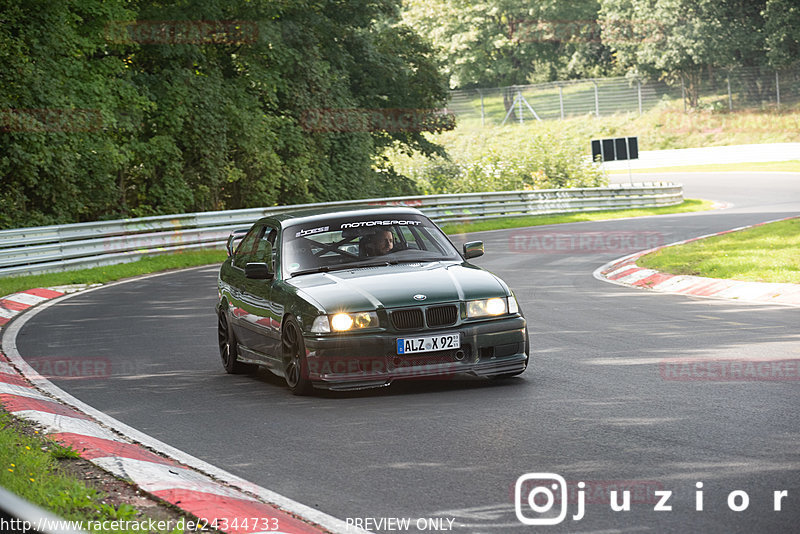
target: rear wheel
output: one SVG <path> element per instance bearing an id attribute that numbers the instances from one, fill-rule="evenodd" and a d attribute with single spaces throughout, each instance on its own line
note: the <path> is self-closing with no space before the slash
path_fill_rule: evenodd
<path id="1" fill-rule="evenodd" d="M 308 366 L 304 343 L 300 328 L 296 321 L 291 318 L 287 318 L 284 322 L 282 330 L 282 344 L 285 379 L 288 386 L 292 393 L 296 395 L 308 395 L 313 389 L 312 383 L 308 378 Z"/>
<path id="2" fill-rule="evenodd" d="M 218 337 L 220 353 L 223 366 L 227 373 L 232 374 L 239 374 L 252 371 L 256 366 L 238 361 L 238 347 L 236 338 L 228 322 L 227 316 L 225 311 L 220 311 L 218 318 Z"/>

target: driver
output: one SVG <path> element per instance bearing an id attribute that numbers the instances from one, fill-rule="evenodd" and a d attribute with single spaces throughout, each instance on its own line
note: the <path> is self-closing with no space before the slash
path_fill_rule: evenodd
<path id="1" fill-rule="evenodd" d="M 394 248 L 394 240 L 392 232 L 390 230 L 380 229 L 373 234 L 364 237 L 365 241 L 365 252 L 367 256 L 377 256 L 389 253 Z"/>

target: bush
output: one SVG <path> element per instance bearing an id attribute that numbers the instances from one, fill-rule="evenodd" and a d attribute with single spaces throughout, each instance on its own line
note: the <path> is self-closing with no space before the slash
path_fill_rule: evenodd
<path id="1" fill-rule="evenodd" d="M 418 156 L 411 157 L 395 154 L 392 159 L 399 170 L 419 183 L 419 188 L 429 194 L 579 187 L 594 187 L 606 185 L 607 181 L 603 173 L 586 161 L 582 144 L 573 138 L 563 138 L 545 129 L 535 131 L 512 128 L 489 128 L 471 131 L 459 131 L 457 136 L 445 133 L 436 139 L 448 149 L 449 158 L 439 156 L 429 159 Z"/>

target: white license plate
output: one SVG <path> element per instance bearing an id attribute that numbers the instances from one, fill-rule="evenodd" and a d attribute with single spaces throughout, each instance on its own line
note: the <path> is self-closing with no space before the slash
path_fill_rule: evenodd
<path id="1" fill-rule="evenodd" d="M 457 334 L 443 334 L 435 336 L 430 336 L 406 338 L 397 338 L 397 354 L 410 354 L 437 351 L 455 349 L 460 348 L 460 336 Z"/>

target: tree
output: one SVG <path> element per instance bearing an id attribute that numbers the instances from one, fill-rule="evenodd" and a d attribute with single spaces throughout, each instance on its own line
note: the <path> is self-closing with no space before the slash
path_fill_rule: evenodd
<path id="1" fill-rule="evenodd" d="M 491 87 L 530 83 L 534 81 L 543 81 L 582 74 L 575 69 L 585 66 L 574 60 L 579 51 L 596 47 L 600 37 L 595 22 L 598 9 L 598 2 L 543 0 L 535 2 L 527 0 L 408 0 L 404 5 L 403 17 L 408 24 L 431 39 L 443 62 L 452 88 Z"/>
<path id="2" fill-rule="evenodd" d="M 146 104 L 132 85 L 118 46 L 108 43 L 102 35 L 108 21 L 128 19 L 133 15 L 120 1 L 51 2 L 44 0 L 7 0 L 0 18 L 0 227 L 67 222 L 100 218 L 115 210 L 121 203 L 116 181 L 117 172 L 133 156 L 126 141 L 135 127 L 128 115 L 137 113 Z"/>
<path id="3" fill-rule="evenodd" d="M 416 191 L 413 182 L 394 171 L 382 155 L 387 146 L 430 154 L 443 152 L 422 134 L 453 126 L 433 111 L 446 103 L 446 84 L 428 43 L 399 22 L 399 0 L 186 0 L 170 4 L 155 0 L 78 0 L 71 2 L 7 0 L 0 23 L 0 227 L 63 223 L 126 216 L 136 216 L 345 199 Z M 317 130 L 306 120 L 313 114 L 381 118 Z M 399 115 L 417 116 L 415 124 L 390 122 Z"/>
<path id="4" fill-rule="evenodd" d="M 767 55 L 771 66 L 777 69 L 787 67 L 797 63 L 800 58 L 800 7 L 795 0 L 767 0 L 763 13 L 765 21 L 765 28 Z"/>
<path id="5" fill-rule="evenodd" d="M 620 69 L 657 77 L 679 79 L 683 82 L 689 105 L 697 107 L 703 70 L 713 67 L 749 66 L 762 64 L 764 57 L 763 20 L 760 13 L 764 2 L 746 0 L 732 0 L 724 2 L 713 0 L 601 0 L 600 23 L 603 28 L 603 38 L 614 50 L 614 57 Z M 619 38 L 619 28 L 625 28 L 627 38 Z"/>

